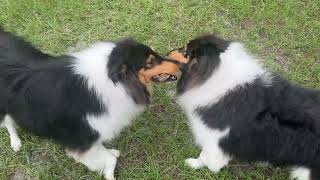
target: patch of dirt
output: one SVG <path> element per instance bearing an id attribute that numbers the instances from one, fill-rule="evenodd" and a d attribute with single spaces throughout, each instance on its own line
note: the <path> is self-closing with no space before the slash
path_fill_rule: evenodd
<path id="1" fill-rule="evenodd" d="M 10 175 L 10 180 L 31 180 L 31 178 L 25 175 L 22 171 L 18 170 L 16 171 Z"/>
<path id="2" fill-rule="evenodd" d="M 37 166 L 39 167 L 47 164 L 51 162 L 48 162 L 46 152 L 43 150 L 36 150 L 32 152 L 30 156 L 30 161 L 33 166 Z"/>
<path id="3" fill-rule="evenodd" d="M 164 105 L 155 105 L 153 108 L 155 113 L 158 115 L 159 114 L 167 112 L 164 110 L 166 109 Z"/>
<path id="4" fill-rule="evenodd" d="M 163 171 L 162 170 L 161 175 L 165 177 L 164 179 L 182 179 L 181 176 L 181 171 L 177 165 L 171 165 L 171 166 L 167 168 Z"/>
<path id="5" fill-rule="evenodd" d="M 290 57 L 286 54 L 280 54 L 282 55 L 278 55 L 276 58 L 276 60 L 281 67 L 283 67 L 284 71 L 287 72 L 289 68 Z"/>
<path id="6" fill-rule="evenodd" d="M 248 30 L 246 29 L 253 29 L 251 28 L 255 25 L 254 24 L 251 20 L 246 20 L 244 21 L 240 24 L 241 28 Z"/>
<path id="7" fill-rule="evenodd" d="M 175 90 L 169 90 L 167 93 L 167 94 L 172 100 L 176 100 L 177 99 L 176 92 Z"/>
<path id="8" fill-rule="evenodd" d="M 68 34 L 71 33 L 72 33 L 72 29 L 68 28 L 70 27 L 65 27 L 63 30 L 64 32 Z"/>
<path id="9" fill-rule="evenodd" d="M 263 44 L 264 43 L 265 43 L 269 40 L 269 36 L 267 32 L 263 30 L 260 30 L 258 34 L 260 38 L 259 42 Z"/>

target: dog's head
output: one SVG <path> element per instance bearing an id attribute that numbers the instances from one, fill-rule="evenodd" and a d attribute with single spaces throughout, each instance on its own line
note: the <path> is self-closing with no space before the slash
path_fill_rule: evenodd
<path id="1" fill-rule="evenodd" d="M 195 39 L 190 41 L 188 44 L 183 47 L 173 50 L 168 53 L 169 58 L 175 59 L 180 62 L 186 62 L 180 66 L 182 74 L 179 80 L 177 88 L 178 94 L 182 93 L 189 89 L 201 84 L 210 77 L 215 69 L 219 66 L 220 62 L 220 54 L 224 52 L 229 46 L 230 42 L 219 38 L 213 34 L 201 36 Z"/>
<path id="2" fill-rule="evenodd" d="M 119 82 L 123 83 L 131 93 L 136 97 L 142 96 L 143 92 L 149 95 L 148 88 L 152 82 L 161 82 L 174 81 L 177 79 L 176 74 L 179 68 L 179 62 L 177 61 L 162 57 L 157 53 L 147 46 L 143 44 L 137 42 L 131 39 L 128 39 L 117 42 L 115 47 L 112 51 L 109 57 L 108 68 L 108 76 L 115 84 Z"/>
<path id="3" fill-rule="evenodd" d="M 142 84 L 146 85 L 153 81 L 154 82 L 161 82 L 172 81 L 176 80 L 176 74 L 178 70 L 179 66 L 179 62 L 174 60 L 169 59 L 162 57 L 152 50 L 152 49 L 145 45 L 137 42 L 131 39 L 126 39 L 117 43 L 115 48 L 110 55 L 112 60 L 108 63 L 109 76 L 115 83 L 131 75 L 137 75 L 137 76 Z"/>

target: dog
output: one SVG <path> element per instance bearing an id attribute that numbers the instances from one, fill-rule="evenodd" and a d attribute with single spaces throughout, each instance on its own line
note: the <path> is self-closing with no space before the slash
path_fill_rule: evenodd
<path id="1" fill-rule="evenodd" d="M 16 126 L 24 128 L 39 136 L 53 139 L 64 146 L 68 156 L 88 167 L 88 169 L 102 173 L 107 180 L 114 180 L 114 171 L 120 152 L 115 149 L 106 149 L 102 144 L 112 139 L 138 115 L 151 100 L 151 88 L 152 81 L 161 82 L 176 80 L 176 73 L 179 62 L 164 58 L 147 46 L 132 39 L 126 39 L 115 42 L 98 42 L 79 52 L 58 56 L 52 56 L 42 52 L 34 47 L 28 42 L 17 36 L 5 31 L 1 27 L 0 34 L 0 122 L 2 127 L 6 127 L 9 133 L 11 145 L 14 151 L 19 151 L 21 147 L 21 141 L 16 131 Z"/>
<path id="2" fill-rule="evenodd" d="M 177 83 L 177 89 L 178 103 L 187 114 L 196 144 L 202 149 L 198 158 L 188 158 L 185 163 L 196 170 L 205 166 L 215 173 L 225 167 L 233 157 L 248 161 L 265 162 L 275 165 L 293 167 L 291 178 L 301 180 L 311 179 L 316 180 L 320 179 L 319 169 L 320 165 L 320 91 L 306 88 L 291 84 L 283 78 L 264 69 L 257 59 L 248 53 L 241 43 L 222 39 L 212 34 L 202 36 L 190 41 L 186 46 L 169 52 L 169 57 L 186 63 L 180 66 L 182 74 Z"/>

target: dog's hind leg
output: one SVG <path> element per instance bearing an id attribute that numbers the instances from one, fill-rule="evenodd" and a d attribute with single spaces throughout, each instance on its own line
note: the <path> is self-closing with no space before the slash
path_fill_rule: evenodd
<path id="1" fill-rule="evenodd" d="M 109 150 L 105 148 L 102 144 L 98 145 L 94 145 L 88 150 L 84 152 L 81 152 L 66 150 L 66 152 L 68 156 L 73 158 L 77 162 L 79 162 L 83 164 L 88 167 L 91 171 L 96 171 L 104 175 L 105 179 L 108 180 L 115 180 L 114 176 L 114 172 L 116 165 L 117 161 L 117 157 L 120 155 L 119 151 L 115 150 Z"/>
<path id="2" fill-rule="evenodd" d="M 14 121 L 9 115 L 5 115 L 2 124 L 1 122 L 1 127 L 6 127 L 6 128 L 8 131 L 10 138 L 10 142 L 12 149 L 16 152 L 18 152 L 20 149 L 22 145 L 21 146 L 21 141 L 18 135 L 16 130 L 16 126 Z"/>

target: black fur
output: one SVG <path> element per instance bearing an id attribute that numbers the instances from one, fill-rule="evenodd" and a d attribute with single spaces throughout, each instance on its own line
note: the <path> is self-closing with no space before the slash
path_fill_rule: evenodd
<path id="1" fill-rule="evenodd" d="M 3 30 L 3 29 L 0 25 L 0 61 L 22 61 L 32 63 L 32 62 L 40 60 L 40 61 L 45 60 L 52 58 L 50 55 L 46 54 L 35 48 L 29 43 L 25 42 L 22 38 L 15 36 Z"/>
<path id="2" fill-rule="evenodd" d="M 87 114 L 96 114 L 107 113 L 108 107 L 103 106 L 101 101 L 94 91 L 88 89 L 87 82 L 83 77 L 74 73 L 71 68 L 72 63 L 74 57 L 68 56 L 62 56 L 56 57 L 43 53 L 35 48 L 29 43 L 20 38 L 1 30 L 0 35 L 0 117 L 1 121 L 5 114 L 9 114 L 19 126 L 25 128 L 38 135 L 51 138 L 66 146 L 69 149 L 80 151 L 86 150 L 99 138 L 99 134 L 91 128 L 85 118 Z M 137 76 L 137 71 L 144 66 L 146 60 L 151 53 L 160 58 L 160 57 L 148 47 L 131 40 L 125 40 L 116 43 L 116 46 L 110 56 L 108 67 L 110 73 L 108 76 L 116 83 L 123 83 L 129 93 L 137 104 L 145 104 L 149 103 L 149 93 L 144 85 L 141 84 Z"/>
<path id="3" fill-rule="evenodd" d="M 229 135 L 220 141 L 221 148 L 226 152 L 238 158 L 251 161 L 268 162 L 275 165 L 290 166 L 303 166 L 312 169 L 312 175 L 314 180 L 320 179 L 318 171 L 320 167 L 320 114 L 320 90 L 309 89 L 293 85 L 280 77 L 274 75 L 270 86 L 266 86 L 263 77 L 256 77 L 255 81 L 235 88 L 227 93 L 216 103 L 212 105 L 200 107 L 195 111 L 209 128 L 224 130 L 226 127 L 230 127 Z M 219 64 L 219 54 L 225 50 L 227 43 L 220 40 L 216 41 L 217 38 L 213 36 L 204 36 L 188 44 L 187 53 L 191 61 L 195 59 L 200 62 L 187 70 L 183 70 L 182 76 L 178 83 L 177 92 L 181 94 L 188 90 L 187 86 L 195 75 L 202 76 L 204 81 L 214 74 L 214 70 Z M 190 88 L 200 84 L 194 84 Z M 218 44 L 223 42 L 223 46 Z"/>
<path id="4" fill-rule="evenodd" d="M 147 65 L 145 60 L 151 55 L 154 55 L 158 64 L 160 64 L 160 56 L 151 49 L 143 44 L 139 44 L 134 41 L 130 39 L 129 39 L 118 42 L 117 45 L 110 55 L 110 60 L 108 64 L 109 73 L 109 77 L 113 80 L 114 83 L 120 82 L 124 84 L 127 88 L 128 93 L 131 94 L 134 100 L 138 104 L 146 104 L 150 103 L 150 95 L 145 86 L 139 81 L 138 76 L 138 71 Z"/>
<path id="5" fill-rule="evenodd" d="M 34 67 L 29 67 L 21 65 L 15 74 L 8 76 L 12 72 L 13 68 L 7 65 L 0 64 L 1 74 L 1 79 L 6 79 L 10 76 L 8 83 L 5 84 L 10 88 L 10 96 L 7 106 L 7 112 L 15 121 L 18 125 L 29 130 L 38 135 L 53 138 L 64 145 L 71 149 L 85 150 L 90 147 L 92 143 L 96 141 L 98 137 L 98 133 L 92 130 L 85 119 L 87 113 L 98 114 L 104 112 L 106 107 L 101 107 L 99 100 L 93 91 L 89 91 L 86 85 L 86 80 L 81 77 L 76 75 L 69 68 L 65 68 L 70 64 L 67 57 L 63 57 L 49 63 L 44 63 L 40 66 Z M 5 70 L 11 71 L 8 74 Z"/>
<path id="6" fill-rule="evenodd" d="M 195 86 L 202 84 L 205 80 L 211 76 L 215 69 L 219 66 L 220 62 L 219 56 L 221 52 L 224 52 L 230 43 L 229 41 L 223 40 L 215 36 L 208 36 L 210 35 L 198 38 L 189 42 L 185 51 L 183 54 L 191 60 L 187 64 L 181 66 L 182 74 L 178 82 L 177 89 L 177 93 L 180 94 Z M 182 51 L 185 48 L 181 48 Z"/>
<path id="7" fill-rule="evenodd" d="M 85 150 L 90 147 L 92 143 L 96 141 L 98 137 L 98 133 L 92 130 L 88 124 L 84 119 L 87 113 L 97 114 L 103 112 L 105 107 L 101 107 L 99 101 L 94 93 L 88 90 L 85 80 L 81 77 L 74 74 L 68 66 L 71 64 L 72 57 L 65 56 L 57 57 L 50 56 L 36 49 L 21 38 L 6 32 L 0 31 L 0 91 L 1 97 L 0 101 L 3 114 L 2 119 L 5 114 L 9 114 L 19 126 L 25 128 L 38 135 L 52 138 L 71 149 Z"/>

